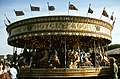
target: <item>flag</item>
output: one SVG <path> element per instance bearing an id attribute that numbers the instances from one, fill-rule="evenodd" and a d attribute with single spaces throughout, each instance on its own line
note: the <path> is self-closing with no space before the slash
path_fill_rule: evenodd
<path id="1" fill-rule="evenodd" d="M 116 19 L 117 18 L 115 18 L 112 25 L 114 26 Z"/>
<path id="2" fill-rule="evenodd" d="M 89 6 L 88 13 L 91 13 L 92 15 L 93 11 Z"/>
<path id="3" fill-rule="evenodd" d="M 102 14 L 103 16 L 108 17 L 109 17 L 109 16 L 105 10 L 105 9 L 104 7 Z"/>
<path id="4" fill-rule="evenodd" d="M 113 16 L 112 14 L 110 19 L 113 20 Z"/>
<path id="5" fill-rule="evenodd" d="M 9 19 L 7 18 L 6 14 L 4 14 L 9 24 L 10 23 L 11 23 Z"/>
<path id="6" fill-rule="evenodd" d="M 93 11 L 90 7 L 91 5 L 91 4 L 89 4 L 88 14 L 89 13 L 91 13 L 92 15 Z"/>
<path id="7" fill-rule="evenodd" d="M 15 11 L 15 8 L 14 11 L 16 15 L 17 16 L 21 16 L 25 15 L 23 11 Z"/>
<path id="8" fill-rule="evenodd" d="M 78 10 L 74 5 L 69 2 L 69 9 L 72 10 L 77 10 L 78 12 Z"/>
<path id="9" fill-rule="evenodd" d="M 54 11 L 55 9 L 55 7 L 54 6 L 50 6 L 49 3 L 50 2 L 47 2 L 48 6 L 48 10 L 50 11 Z"/>
<path id="10" fill-rule="evenodd" d="M 55 7 L 53 6 L 48 6 L 50 12 L 51 11 L 55 10 Z"/>
<path id="11" fill-rule="evenodd" d="M 4 22 L 5 26 L 8 26 L 5 21 L 4 19 Z"/>
<path id="12" fill-rule="evenodd" d="M 112 21 L 114 17 L 113 18 L 113 13 L 115 12 L 112 12 L 112 14 L 110 18 Z"/>
<path id="13" fill-rule="evenodd" d="M 40 11 L 40 7 L 35 6 L 31 6 L 31 3 L 30 5 L 31 11 Z"/>

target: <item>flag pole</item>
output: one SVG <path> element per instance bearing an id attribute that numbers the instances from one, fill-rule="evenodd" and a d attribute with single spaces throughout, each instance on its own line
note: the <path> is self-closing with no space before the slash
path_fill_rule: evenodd
<path id="1" fill-rule="evenodd" d="M 68 10 L 68 16 L 69 14 L 69 9 L 70 3 L 69 1 Z"/>
<path id="2" fill-rule="evenodd" d="M 49 5 L 49 2 L 47 2 L 48 6 L 48 11 L 50 17 Z"/>
<path id="3" fill-rule="evenodd" d="M 86 18 L 88 16 L 88 12 L 87 10 Z M 89 9 L 91 5 L 90 3 L 89 6 L 88 10 L 89 10 Z"/>
<path id="4" fill-rule="evenodd" d="M 16 12 L 15 9 L 14 10 L 13 8 L 14 12 Z M 17 19 L 18 19 L 17 15 L 16 18 Z M 16 13 L 15 14 L 16 16 Z"/>
<path id="5" fill-rule="evenodd" d="M 88 16 L 88 12 L 87 11 L 86 18 Z"/>
<path id="6" fill-rule="evenodd" d="M 101 13 L 100 20 L 102 18 L 102 14 Z M 103 10 L 104 12 L 105 8 L 105 6 Z M 102 11 L 102 13 L 103 13 L 103 12 Z"/>
<path id="7" fill-rule="evenodd" d="M 102 18 L 102 14 L 101 13 L 100 20 Z M 103 8 L 103 10 L 104 10 L 104 9 Z M 103 13 L 103 12 L 102 11 L 102 13 Z"/>
<path id="8" fill-rule="evenodd" d="M 101 13 L 100 20 L 102 18 L 102 14 Z"/>
<path id="9" fill-rule="evenodd" d="M 11 23 L 9 19 L 7 17 L 5 13 L 4 15 L 7 20 L 9 24 Z"/>
<path id="10" fill-rule="evenodd" d="M 31 16 L 33 17 L 32 10 L 31 12 Z M 32 7 L 30 3 L 30 9 Z"/>
<path id="11" fill-rule="evenodd" d="M 4 22 L 5 26 L 8 26 L 5 21 L 4 19 Z"/>
<path id="12" fill-rule="evenodd" d="M 109 21 L 110 23 L 110 20 L 112 16 L 113 16 L 114 12 L 112 12 L 111 16 L 109 19 L 108 23 Z"/>
<path id="13" fill-rule="evenodd" d="M 112 24 L 113 27 L 115 22 L 116 18 L 116 16 Z"/>

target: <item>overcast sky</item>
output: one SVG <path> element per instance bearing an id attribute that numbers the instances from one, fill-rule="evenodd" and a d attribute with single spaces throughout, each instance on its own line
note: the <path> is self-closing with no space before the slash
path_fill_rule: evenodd
<path id="1" fill-rule="evenodd" d="M 110 44 L 120 44 L 120 25 L 120 0 L 0 0 L 0 55 L 4 54 L 4 55 L 8 54 L 12 54 L 13 50 L 13 47 L 8 45 L 7 42 L 8 34 L 7 36 L 6 27 L 4 24 L 4 20 L 8 23 L 4 15 L 5 14 L 7 15 L 8 19 L 12 22 L 14 22 L 22 19 L 34 17 L 39 16 L 46 16 L 50 15 L 48 13 L 47 2 L 49 2 L 49 4 L 55 6 L 55 11 L 51 12 L 50 13 L 51 17 L 53 15 L 68 15 L 68 5 L 69 1 L 78 8 L 78 11 L 71 11 L 70 10 L 69 15 L 82 16 L 86 16 L 90 2 L 91 4 L 91 8 L 94 12 L 93 14 L 89 14 L 88 17 L 98 18 L 99 19 L 103 10 L 104 6 L 108 14 L 111 16 L 112 12 L 114 12 L 113 16 L 116 17 L 116 22 L 113 29 L 112 34 L 112 43 Z M 18 16 L 17 18 L 13 10 L 13 9 L 18 10 L 24 11 L 25 15 L 23 16 Z M 30 8 L 30 4 L 34 6 L 36 6 L 40 7 L 40 11 L 35 12 L 31 12 Z M 103 16 L 102 17 L 101 19 L 108 22 L 109 20 L 110 19 Z M 112 21 L 109 22 L 112 24 Z"/>

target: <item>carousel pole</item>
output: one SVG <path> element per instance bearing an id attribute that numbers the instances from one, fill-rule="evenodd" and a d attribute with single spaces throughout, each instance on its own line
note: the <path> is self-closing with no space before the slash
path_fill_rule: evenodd
<path id="1" fill-rule="evenodd" d="M 95 38 L 94 41 L 94 67 L 96 67 L 96 47 Z"/>
<path id="2" fill-rule="evenodd" d="M 13 47 L 13 55 L 15 51 L 15 47 Z"/>
<path id="3" fill-rule="evenodd" d="M 102 50 L 104 54 L 105 52 L 104 47 L 102 45 Z"/>
<path id="4" fill-rule="evenodd" d="M 66 51 L 67 53 L 66 46 L 66 37 L 64 38 L 65 40 L 65 69 L 67 67 L 66 64 L 67 64 L 66 57 Z"/>
<path id="5" fill-rule="evenodd" d="M 108 48 L 109 44 L 106 44 L 106 51 L 108 51 Z"/>

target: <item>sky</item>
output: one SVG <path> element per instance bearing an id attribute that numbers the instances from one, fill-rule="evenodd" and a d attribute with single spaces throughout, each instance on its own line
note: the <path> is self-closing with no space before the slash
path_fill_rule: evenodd
<path id="1" fill-rule="evenodd" d="M 50 16 L 55 15 L 67 15 L 82 16 L 86 16 L 89 6 L 90 2 L 91 4 L 91 9 L 94 11 L 93 14 L 89 14 L 88 17 L 90 17 L 100 19 L 100 17 L 102 13 L 104 6 L 105 8 L 110 17 L 113 11 L 114 12 L 113 16 L 116 17 L 116 21 L 114 27 L 112 31 L 112 40 L 111 44 L 120 44 L 120 12 L 120 0 L 4 0 L 0 0 L 0 55 L 5 55 L 14 53 L 13 52 L 13 47 L 8 45 L 7 41 L 8 35 L 6 29 L 6 25 L 5 27 L 4 20 L 8 25 L 8 23 L 4 15 L 5 14 L 6 14 L 8 18 L 12 23 L 17 21 L 20 20 L 33 17 L 48 16 L 49 16 L 48 8 L 47 3 L 48 2 L 50 3 L 48 4 L 55 6 L 55 10 L 51 12 L 50 11 Z M 70 3 L 76 6 L 77 9 L 78 7 L 78 11 L 70 11 L 68 15 L 68 7 L 69 1 L 70 1 Z M 34 6 L 36 6 L 40 7 L 40 11 L 32 12 L 31 12 L 30 8 L 30 4 Z M 17 10 L 24 11 L 25 15 L 23 16 L 16 16 L 13 9 Z M 102 16 L 102 18 L 101 19 L 112 24 L 112 21 L 109 21 L 109 18 Z M 20 53 L 20 50 L 19 51 Z"/>

